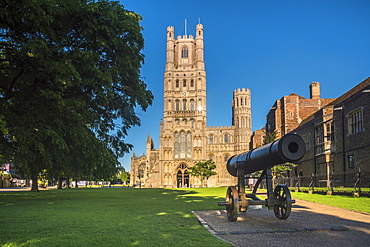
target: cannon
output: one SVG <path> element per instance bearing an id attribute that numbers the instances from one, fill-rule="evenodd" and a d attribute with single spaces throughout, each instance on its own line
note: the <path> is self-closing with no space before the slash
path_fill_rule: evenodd
<path id="1" fill-rule="evenodd" d="M 290 215 L 292 204 L 296 202 L 291 198 L 290 191 L 286 185 L 277 185 L 273 191 L 272 186 L 272 173 L 271 168 L 276 165 L 288 162 L 297 162 L 305 155 L 305 144 L 303 140 L 299 135 L 293 134 L 287 134 L 280 139 L 260 147 L 233 156 L 228 160 L 226 165 L 229 173 L 233 176 L 238 178 L 238 182 L 237 186 L 229 186 L 226 193 L 226 201 L 218 203 L 218 206 L 226 206 L 227 216 L 229 221 L 236 221 L 238 217 L 239 212 L 245 212 L 250 205 L 264 205 L 270 210 L 274 210 L 275 216 L 280 219 L 287 219 Z M 255 184 L 253 190 L 249 195 L 245 191 L 245 180 L 249 178 L 258 179 Z M 257 189 L 265 179 L 267 191 L 266 193 L 257 193 Z M 254 177 L 250 174 L 262 170 L 260 177 Z M 262 194 L 267 195 L 267 199 L 263 200 L 257 197 Z"/>

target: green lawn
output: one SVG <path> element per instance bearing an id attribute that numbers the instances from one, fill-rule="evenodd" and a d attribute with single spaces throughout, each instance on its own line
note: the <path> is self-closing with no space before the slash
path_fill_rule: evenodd
<path id="1" fill-rule="evenodd" d="M 176 189 L 88 188 L 53 190 L 36 192 L 12 192 L 0 193 L 1 222 L 0 227 L 0 246 L 6 247 L 19 246 L 106 246 L 231 246 L 212 235 L 204 227 L 200 225 L 191 211 L 224 209 L 224 207 L 218 207 L 216 202 L 224 200 L 226 188 Z M 370 198 L 360 198 L 299 193 L 292 193 L 292 198 L 305 200 L 370 213 Z"/>
<path id="2" fill-rule="evenodd" d="M 226 188 L 185 189 L 145 189 L 113 188 L 100 188 L 90 189 L 80 188 L 78 189 L 52 190 L 37 192 L 12 192 L 0 193 L 1 222 L 0 227 L 0 246 L 86 246 L 231 246 L 212 235 L 202 226 L 198 222 L 196 218 L 190 211 L 195 210 L 205 210 L 218 209 L 217 202 L 222 200 Z"/>
<path id="3" fill-rule="evenodd" d="M 292 196 L 292 198 L 304 200 L 318 203 L 333 206 L 351 210 L 370 214 L 370 198 L 364 197 L 343 196 L 335 195 L 307 194 L 309 193 L 297 192 L 291 192 Z"/>

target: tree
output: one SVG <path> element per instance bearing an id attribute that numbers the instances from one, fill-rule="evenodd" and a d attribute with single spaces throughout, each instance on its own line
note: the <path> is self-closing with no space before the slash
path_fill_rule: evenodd
<path id="1" fill-rule="evenodd" d="M 2 119 L 4 119 L 4 116 L 2 115 L 0 115 L 0 135 L 7 135 L 8 133 L 8 129 L 6 127 L 6 122 Z M 4 158 L 4 154 L 0 153 L 0 164 L 4 163 L 5 162 L 7 161 Z M 3 150 L 4 148 L 2 143 L 0 141 L 0 150 Z"/>
<path id="2" fill-rule="evenodd" d="M 2 133 L 0 137 L 3 159 L 12 160 L 19 170 L 33 179 L 33 190 L 37 192 L 37 176 L 41 170 L 46 169 L 51 173 L 64 173 L 76 176 L 110 176 L 116 172 L 117 159 L 129 151 L 133 146 L 123 141 L 128 129 L 135 125 L 139 125 L 140 121 L 135 112 L 137 105 L 144 110 L 153 102 L 152 92 L 146 89 L 146 85 L 140 78 L 140 68 L 144 58 L 141 53 L 144 43 L 139 23 L 141 18 L 138 14 L 126 10 L 119 3 L 105 0 L 26 0 L 22 1 L 2 1 L 0 11 L 0 129 Z"/>
<path id="3" fill-rule="evenodd" d="M 123 167 L 119 174 L 118 178 L 123 182 L 127 182 L 125 183 L 128 184 L 130 180 L 130 174 L 128 172 L 127 173 Z"/>
<path id="4" fill-rule="evenodd" d="M 5 135 L 7 135 L 8 131 L 6 127 L 6 122 L 2 119 L 4 119 L 4 116 L 0 115 L 0 134 Z"/>
<path id="5" fill-rule="evenodd" d="M 207 187 L 207 182 L 210 177 L 217 174 L 215 171 L 213 171 L 216 167 L 215 163 L 211 160 L 207 160 L 206 162 L 200 162 L 196 163 L 193 167 L 189 167 L 187 171 L 187 173 L 198 178 L 200 180 L 202 188 L 204 185 Z"/>
<path id="6" fill-rule="evenodd" d="M 265 136 L 263 136 L 263 145 L 265 145 L 274 141 L 277 140 L 278 136 L 278 132 L 279 131 L 275 130 L 271 133 L 268 133 L 264 132 L 265 134 Z"/>

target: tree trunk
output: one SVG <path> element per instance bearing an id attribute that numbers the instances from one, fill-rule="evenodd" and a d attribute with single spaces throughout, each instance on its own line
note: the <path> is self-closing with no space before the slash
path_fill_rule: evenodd
<path id="1" fill-rule="evenodd" d="M 70 184 L 69 177 L 68 175 L 66 178 L 66 187 L 69 188 L 70 188 Z"/>
<path id="2" fill-rule="evenodd" d="M 58 184 L 57 189 L 62 189 L 62 178 L 60 175 L 58 178 Z"/>
<path id="3" fill-rule="evenodd" d="M 75 188 L 78 188 L 77 179 L 75 182 Z"/>
<path id="4" fill-rule="evenodd" d="M 31 190 L 33 192 L 39 192 L 38 185 L 38 172 L 33 171 L 31 175 L 31 179 L 32 183 Z"/>

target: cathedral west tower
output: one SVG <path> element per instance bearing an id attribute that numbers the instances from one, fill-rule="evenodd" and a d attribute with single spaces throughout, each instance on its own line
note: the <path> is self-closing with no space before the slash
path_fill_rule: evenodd
<path id="1" fill-rule="evenodd" d="M 197 163 L 212 159 L 217 165 L 217 175 L 209 179 L 208 186 L 226 186 L 233 182 L 233 178 L 227 173 L 225 165 L 228 158 L 236 152 L 248 150 L 250 141 L 251 131 L 250 90 L 243 88 L 234 90 L 233 97 L 233 108 L 232 126 L 207 127 L 206 82 L 206 75 L 204 57 L 203 25 L 199 23 L 196 27 L 195 36 L 186 34 L 175 37 L 175 29 L 171 26 L 167 28 L 166 61 L 164 76 L 164 114 L 163 119 L 160 123 L 160 132 L 159 149 L 154 149 L 153 141 L 148 135 L 146 155 L 131 158 L 131 180 L 135 183 L 140 182 L 155 187 L 186 187 L 199 185 L 199 180 L 186 173 L 187 168 L 193 166 Z"/>

